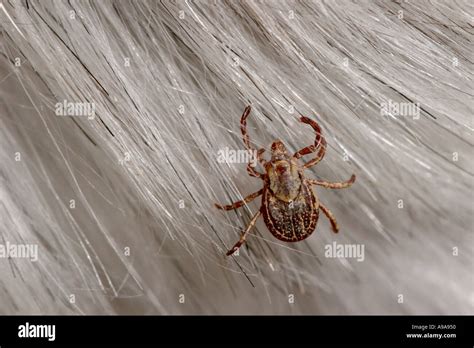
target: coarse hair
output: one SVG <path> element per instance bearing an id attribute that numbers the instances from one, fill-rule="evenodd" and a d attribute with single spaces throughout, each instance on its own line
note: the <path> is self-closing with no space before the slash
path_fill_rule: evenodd
<path id="1" fill-rule="evenodd" d="M 0 9 L 2 36 L 0 71 L 0 243 L 38 245 L 38 261 L 12 257 L 0 259 L 2 297 L 0 313 L 9 314 L 473 314 L 472 271 L 473 182 L 472 127 L 474 79 L 472 57 L 472 4 L 468 1 L 260 1 L 45 1 L 4 2 Z M 280 139 L 293 152 L 314 142 L 314 130 L 298 121 L 301 114 L 319 122 L 328 144 L 326 158 L 305 173 L 308 177 L 342 182 L 355 173 L 358 178 L 351 188 L 337 191 L 314 187 L 319 199 L 336 215 L 341 231 L 335 235 L 323 214 L 313 235 L 300 243 L 283 243 L 273 237 L 260 219 L 236 257 L 225 256 L 260 205 L 260 198 L 240 209 L 226 212 L 215 209 L 214 203 L 228 204 L 262 188 L 262 181 L 247 175 L 246 163 L 230 163 L 216 160 L 221 149 L 243 150 L 239 119 L 246 105 L 253 105 L 247 124 L 253 146 L 268 149 L 273 139 Z M 339 245 L 364 245 L 365 259 L 327 256 L 326 251 L 335 242 Z"/>

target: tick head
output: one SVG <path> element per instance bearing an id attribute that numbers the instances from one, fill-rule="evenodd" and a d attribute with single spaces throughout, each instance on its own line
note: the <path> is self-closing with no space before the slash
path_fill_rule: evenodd
<path id="1" fill-rule="evenodd" d="M 287 155 L 287 150 L 283 143 L 279 140 L 277 140 L 273 142 L 271 146 L 272 158 L 275 159 L 288 156 Z"/>

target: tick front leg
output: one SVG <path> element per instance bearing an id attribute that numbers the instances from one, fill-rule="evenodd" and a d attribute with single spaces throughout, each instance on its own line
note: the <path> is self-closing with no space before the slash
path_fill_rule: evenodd
<path id="1" fill-rule="evenodd" d="M 243 139 L 243 141 L 245 145 L 248 150 L 251 150 L 252 148 L 250 144 L 249 136 L 247 131 L 246 124 L 246 120 L 249 115 L 251 110 L 251 106 L 250 105 L 246 107 L 241 117 L 241 122 L 240 120 L 241 126 L 241 131 Z"/>
<path id="2" fill-rule="evenodd" d="M 319 150 L 315 158 L 309 161 L 303 165 L 303 168 L 306 169 L 311 167 L 315 165 L 321 161 L 324 157 L 326 150 L 326 142 L 324 138 L 323 138 L 320 149 Z"/>
<path id="3" fill-rule="evenodd" d="M 249 136 L 247 130 L 247 125 L 246 120 L 249 115 L 251 110 L 251 106 L 247 106 L 242 114 L 240 124 L 241 122 L 241 129 L 242 137 L 244 144 L 248 151 L 255 152 L 256 150 L 251 146 Z M 261 149 L 257 151 L 257 157 L 260 163 L 264 166 L 266 162 L 265 161 L 261 155 L 263 154 L 264 150 L 265 149 Z"/>
<path id="4" fill-rule="evenodd" d="M 326 188 L 339 189 L 345 188 L 349 187 L 354 183 L 356 176 L 353 174 L 349 180 L 344 182 L 336 182 L 334 183 L 323 181 L 312 179 L 307 179 L 310 184 L 322 186 Z"/>
<path id="5" fill-rule="evenodd" d="M 319 147 L 325 143 L 325 139 L 322 135 L 322 133 L 321 129 L 318 124 L 314 121 L 304 116 L 301 116 L 300 121 L 301 122 L 310 125 L 314 130 L 316 134 L 314 145 L 311 145 L 304 148 L 295 153 L 293 156 L 298 159 L 305 155 L 315 152 Z"/>
<path id="6" fill-rule="evenodd" d="M 255 177 L 263 179 L 264 178 L 264 174 L 256 171 L 254 166 L 253 168 L 250 162 L 247 167 L 247 171 L 249 175 Z M 262 155 L 263 154 L 265 150 L 263 149 L 259 149 L 257 152 L 257 154 L 256 159 L 261 162 L 263 160 Z"/>
<path id="7" fill-rule="evenodd" d="M 236 252 L 242 245 L 245 241 L 247 236 L 251 229 L 255 224 L 258 218 L 261 214 L 260 209 L 253 217 L 246 229 L 244 233 L 241 236 L 238 242 L 234 245 L 232 249 L 230 249 L 225 255 L 229 256 Z"/>
<path id="8" fill-rule="evenodd" d="M 250 176 L 259 178 L 263 179 L 264 174 L 256 171 L 251 165 L 250 162 L 247 167 L 247 171 Z"/>
<path id="9" fill-rule="evenodd" d="M 214 205 L 219 209 L 224 210 L 231 210 L 236 209 L 250 202 L 263 193 L 263 189 L 262 189 L 249 195 L 242 200 L 240 201 L 235 202 L 229 205 L 224 205 L 224 206 L 217 204 Z"/>
<path id="10" fill-rule="evenodd" d="M 330 210 L 320 203 L 319 206 L 319 207 L 327 217 L 328 218 L 330 222 L 334 233 L 338 233 L 339 228 L 336 220 L 335 217 Z"/>

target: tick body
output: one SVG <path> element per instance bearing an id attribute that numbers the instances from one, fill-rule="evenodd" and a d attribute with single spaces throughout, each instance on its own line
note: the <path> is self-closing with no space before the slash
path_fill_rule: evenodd
<path id="1" fill-rule="evenodd" d="M 262 201 L 261 208 L 253 217 L 246 229 L 232 249 L 227 252 L 228 256 L 232 255 L 245 241 L 246 237 L 261 215 L 268 229 L 277 239 L 287 242 L 297 242 L 307 238 L 314 232 L 321 211 L 329 218 L 333 232 L 337 233 L 339 229 L 334 215 L 323 205 L 319 201 L 313 190 L 312 185 L 318 185 L 328 188 L 339 189 L 351 186 L 355 180 L 355 174 L 346 182 L 328 182 L 305 178 L 304 170 L 319 163 L 324 158 L 326 147 L 326 142 L 317 123 L 309 118 L 302 116 L 300 121 L 311 126 L 316 133 L 315 143 L 300 150 L 291 156 L 280 139 L 273 142 L 271 148 L 271 159 L 267 162 L 263 157 L 264 149 L 255 150 L 251 147 L 246 126 L 246 120 L 251 110 L 251 106 L 247 106 L 241 118 L 241 128 L 244 144 L 249 151 L 257 154 L 258 160 L 265 170 L 265 174 L 258 172 L 248 163 L 247 170 L 250 175 L 263 180 L 264 188 L 248 196 L 243 200 L 224 206 L 216 204 L 217 209 L 230 210 L 237 209 L 262 195 Z M 316 152 L 316 157 L 300 165 L 300 157 Z"/>

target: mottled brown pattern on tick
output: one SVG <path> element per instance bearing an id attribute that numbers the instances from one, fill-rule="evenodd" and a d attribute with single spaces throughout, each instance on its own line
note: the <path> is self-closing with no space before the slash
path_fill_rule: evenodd
<path id="1" fill-rule="evenodd" d="M 230 210 L 238 208 L 250 202 L 263 193 L 261 208 L 254 216 L 239 240 L 226 255 L 232 255 L 245 241 L 246 237 L 256 222 L 259 216 L 263 215 L 264 221 L 270 232 L 278 239 L 287 242 L 294 242 L 303 240 L 309 237 L 315 229 L 319 216 L 319 208 L 327 216 L 331 223 L 333 231 L 337 233 L 339 228 L 334 216 L 328 208 L 321 204 L 312 189 L 312 185 L 318 185 L 328 188 L 339 189 L 351 186 L 355 180 L 355 174 L 348 181 L 335 183 L 305 178 L 304 170 L 320 162 L 324 158 L 326 147 L 326 141 L 318 124 L 309 118 L 302 116 L 299 121 L 310 125 L 316 133 L 315 143 L 302 149 L 290 156 L 281 140 L 273 141 L 271 148 L 271 161 L 265 161 L 263 157 L 264 149 L 258 149 L 257 158 L 259 162 L 265 169 L 265 173 L 259 173 L 250 164 L 246 167 L 249 175 L 262 179 L 265 186 L 260 190 L 233 204 L 224 206 L 216 204 L 217 209 Z M 241 129 L 245 146 L 250 151 L 256 151 L 251 147 L 246 126 L 246 120 L 252 107 L 248 106 L 241 117 Z M 302 156 L 316 152 L 316 157 L 301 166 L 298 161 Z"/>
<path id="2" fill-rule="evenodd" d="M 266 226 L 273 235 L 280 240 L 287 242 L 294 242 L 303 240 L 310 236 L 314 230 L 319 216 L 319 203 L 317 198 L 312 191 L 310 184 L 304 183 L 301 187 L 301 192 L 290 204 L 277 198 L 270 189 L 265 189 L 262 198 L 262 205 L 261 210 Z"/>

